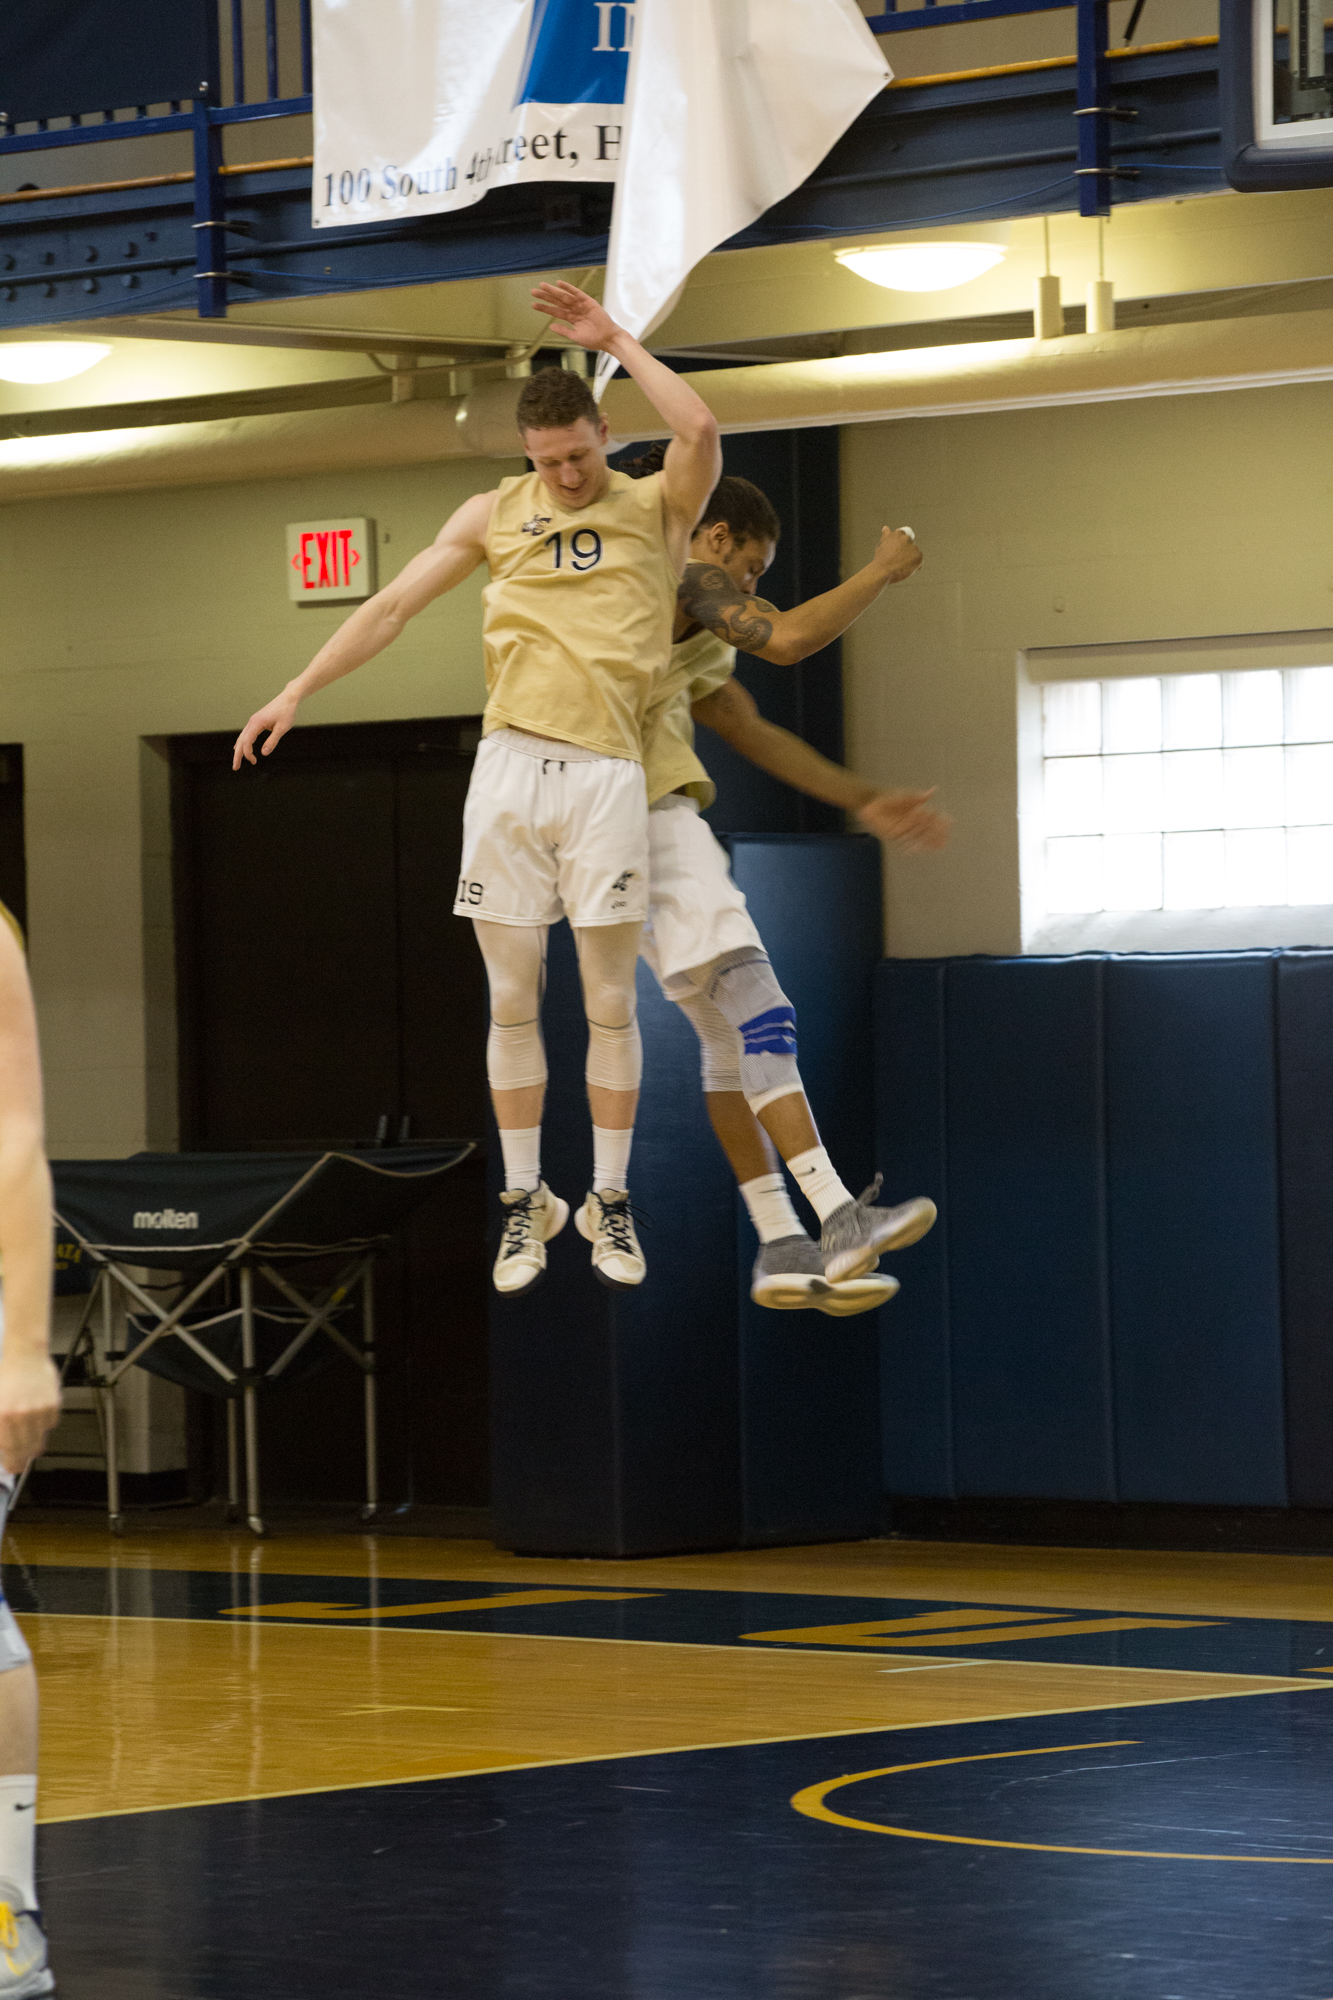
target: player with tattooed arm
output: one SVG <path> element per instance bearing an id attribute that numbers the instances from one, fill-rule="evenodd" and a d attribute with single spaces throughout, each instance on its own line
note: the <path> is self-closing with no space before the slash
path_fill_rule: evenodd
<path id="1" fill-rule="evenodd" d="M 670 672 L 656 694 L 645 725 L 645 763 L 650 803 L 651 889 L 643 949 L 666 995 L 682 1008 L 699 1036 L 707 1108 L 761 1240 L 751 1290 L 756 1302 L 780 1309 L 814 1307 L 836 1316 L 870 1310 L 897 1292 L 897 1281 L 875 1271 L 882 1254 L 916 1241 L 935 1221 L 935 1205 L 922 1197 L 888 1209 L 874 1205 L 879 1183 L 855 1201 L 822 1146 L 798 1070 L 795 1019 L 719 843 L 699 815 L 716 794 L 693 745 L 693 720 L 704 722 L 749 759 L 798 789 L 854 812 L 866 829 L 916 852 L 942 847 L 950 825 L 925 791 L 886 791 L 859 779 L 761 716 L 751 696 L 733 677 L 737 648 L 781 664 L 793 664 L 833 642 L 888 586 L 910 578 L 923 558 L 910 531 L 885 529 L 869 564 L 834 589 L 784 613 L 753 594 L 776 551 L 781 522 L 766 495 L 746 480 L 725 476 L 711 497 L 691 544 L 691 559 L 679 591 Z M 779 1154 L 816 1213 L 822 1232 L 817 1246 L 798 1223 L 781 1174 Z"/>

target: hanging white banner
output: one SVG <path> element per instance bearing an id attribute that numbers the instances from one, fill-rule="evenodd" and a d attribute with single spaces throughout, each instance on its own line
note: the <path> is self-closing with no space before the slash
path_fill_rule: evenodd
<path id="1" fill-rule="evenodd" d="M 625 104 L 626 139 L 613 216 L 604 303 L 617 322 L 642 339 L 667 317 L 694 265 L 801 185 L 893 75 L 854 0 L 638 0 L 638 24 Z M 599 397 L 615 369 L 614 360 L 601 356 L 596 380 Z"/>
<path id="2" fill-rule="evenodd" d="M 317 228 L 345 226 L 459 210 L 480 200 L 491 188 L 523 181 L 614 181 L 621 149 L 625 80 L 637 0 L 312 0 L 314 145 L 312 220 Z"/>

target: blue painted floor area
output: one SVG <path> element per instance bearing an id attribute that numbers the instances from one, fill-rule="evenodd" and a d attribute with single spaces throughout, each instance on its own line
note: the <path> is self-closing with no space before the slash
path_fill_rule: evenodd
<path id="1" fill-rule="evenodd" d="M 523 1585 L 453 1581 L 289 1575 L 6 1566 L 5 1589 L 14 1610 L 58 1614 L 236 1620 L 280 1606 L 277 1622 L 315 1622 L 301 1608 L 340 1606 L 355 1614 L 376 1606 L 382 1622 L 443 1630 L 697 1644 L 852 1648 L 905 1654 L 1285 1676 L 1333 1670 L 1333 1623 L 1263 1619 L 1210 1619 L 933 1599 L 840 1597 L 646 1588 L 638 1596 L 573 1582 L 567 1601 L 478 1607 L 478 1600 L 523 1595 Z"/>
<path id="2" fill-rule="evenodd" d="M 43 1893 L 65 2000 L 569 2000 L 1257 2000 L 1328 2000 L 1333 1993 L 1333 1706 L 1310 1691 L 666 1755 L 55 1825 L 43 1832 Z M 932 1767 L 841 1787 L 827 1802 L 850 1817 L 961 1839 L 1035 1843 L 1017 1848 L 951 1844 L 834 1826 L 794 1810 L 792 1795 L 845 1774 L 928 1761 Z M 1170 1860 L 1040 1851 L 1041 1847 L 1149 1848 L 1230 1858 Z"/>

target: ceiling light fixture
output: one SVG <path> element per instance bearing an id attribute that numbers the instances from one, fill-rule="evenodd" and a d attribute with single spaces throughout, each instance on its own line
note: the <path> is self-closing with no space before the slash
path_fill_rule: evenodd
<path id="1" fill-rule="evenodd" d="M 916 243 L 838 251 L 835 259 L 864 279 L 884 288 L 910 292 L 937 292 L 960 286 L 986 273 L 1004 260 L 1005 250 L 993 243 L 950 241 Z"/>
<path id="2" fill-rule="evenodd" d="M 58 341 L 0 344 L 0 379 L 14 383 L 32 385 L 68 380 L 87 371 L 111 353 L 110 346 L 87 342 Z"/>
<path id="3" fill-rule="evenodd" d="M 84 461 L 91 462 L 140 446 L 148 439 L 157 444 L 167 431 L 178 432 L 182 426 L 148 429 L 137 427 L 0 440 L 0 474 L 9 469 L 41 469 Z M 0 477 L 0 492 L 4 481 Z"/>

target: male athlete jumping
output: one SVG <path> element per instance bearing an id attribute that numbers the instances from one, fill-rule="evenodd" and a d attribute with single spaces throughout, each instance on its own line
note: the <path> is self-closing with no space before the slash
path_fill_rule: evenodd
<path id="1" fill-rule="evenodd" d="M 691 560 L 679 591 L 672 662 L 645 721 L 645 765 L 650 802 L 651 902 L 642 949 L 666 995 L 683 1009 L 700 1039 L 706 1105 L 761 1241 L 750 1294 L 760 1304 L 780 1309 L 812 1307 L 838 1315 L 870 1310 L 895 1294 L 898 1281 L 875 1273 L 881 1254 L 914 1242 L 934 1224 L 935 1206 L 923 1197 L 889 1209 L 873 1206 L 878 1185 L 855 1201 L 821 1145 L 797 1066 L 796 1023 L 720 845 L 698 815 L 716 792 L 694 749 L 692 717 L 712 727 L 743 755 L 800 789 L 856 812 L 866 829 L 919 850 L 943 846 L 949 822 L 931 806 L 929 791 L 880 791 L 760 717 L 752 698 L 733 678 L 737 647 L 778 663 L 793 664 L 836 639 L 888 586 L 912 575 L 923 558 L 909 531 L 885 529 L 870 563 L 836 588 L 785 613 L 754 596 L 755 587 L 775 555 L 781 524 L 769 498 L 747 480 L 725 476 L 711 497 L 691 543 Z M 822 1225 L 819 1246 L 806 1235 L 792 1208 L 776 1155 L 780 1153 Z M 651 453 L 626 469 L 645 472 L 657 461 Z"/>
<path id="2" fill-rule="evenodd" d="M 489 700 L 465 810 L 462 870 L 454 909 L 473 921 L 487 969 L 492 1004 L 486 1063 L 505 1166 L 505 1226 L 493 1279 L 503 1293 L 526 1291 L 545 1270 L 546 1244 L 563 1227 L 570 1210 L 541 1180 L 539 1139 L 547 1073 L 539 1017 L 548 926 L 565 913 L 575 933 L 589 1032 L 586 1077 L 594 1140 L 594 1182 L 576 1218 L 600 1281 L 615 1287 L 638 1285 L 646 1269 L 629 1210 L 628 1165 L 642 1067 L 633 973 L 647 901 L 648 840 L 641 729 L 649 699 L 669 660 L 676 593 L 693 529 L 721 470 L 717 424 L 701 399 L 574 285 L 550 282 L 532 292 L 557 331 L 587 349 L 611 353 L 642 388 L 673 434 L 658 475 L 636 482 L 606 464 L 607 429 L 584 378 L 558 370 L 542 371 L 523 384 L 516 419 L 534 471 L 467 500 L 400 576 L 355 611 L 300 675 L 250 719 L 236 742 L 233 767 L 275 748 L 305 697 L 382 653 L 411 618 L 486 562 L 483 639 Z"/>

